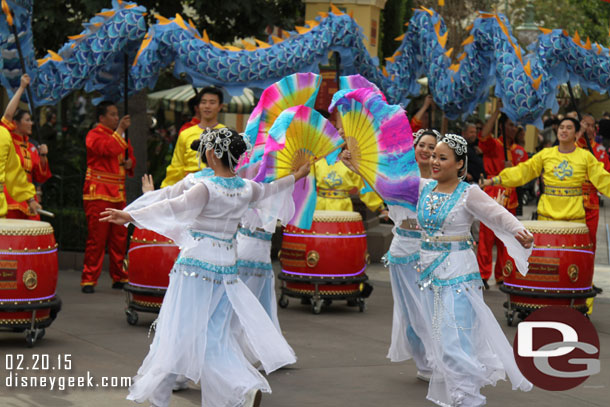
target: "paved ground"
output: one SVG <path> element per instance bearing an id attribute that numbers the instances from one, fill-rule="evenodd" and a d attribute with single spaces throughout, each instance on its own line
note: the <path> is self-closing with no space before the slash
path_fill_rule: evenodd
<path id="1" fill-rule="evenodd" d="M 427 386 L 415 378 L 416 369 L 412 362 L 394 364 L 385 359 L 390 339 L 392 301 L 387 270 L 377 264 L 370 267 L 368 273 L 375 288 L 364 314 L 342 304 L 334 304 L 316 316 L 295 300 L 291 300 L 288 309 L 280 309 L 279 316 L 285 336 L 299 357 L 298 364 L 268 376 L 274 393 L 263 397 L 264 407 L 309 406 L 339 407 L 382 406 L 430 406 L 425 399 Z M 126 388 L 102 388 L 51 390 L 44 388 L 6 387 L 8 375 L 30 376 L 36 359 L 50 358 L 49 370 L 36 372 L 38 376 L 48 376 L 58 380 L 62 376 L 90 375 L 101 385 L 102 376 L 129 377 L 134 375 L 147 351 L 151 340 L 147 335 L 155 315 L 141 313 L 138 326 L 127 325 L 124 313 L 124 296 L 122 292 L 110 289 L 110 282 L 105 272 L 95 295 L 80 294 L 79 284 L 80 272 L 72 270 L 60 270 L 58 294 L 63 300 L 63 308 L 54 324 L 47 331 L 46 336 L 31 349 L 26 348 L 22 334 L 0 332 L 0 406 L 13 407 L 130 406 L 134 404 L 125 400 Z M 509 384 L 502 382 L 494 388 L 485 388 L 483 392 L 488 398 L 488 406 L 518 405 L 522 407 L 595 406 L 607 405 L 610 388 L 610 374 L 607 368 L 610 362 L 610 269 L 607 261 L 596 265 L 595 283 L 606 290 L 597 303 L 591 319 L 597 329 L 601 343 L 601 373 L 591 377 L 581 386 L 566 392 L 549 392 L 537 389 L 527 393 L 512 391 Z M 485 293 L 485 299 L 496 316 L 511 343 L 517 328 L 506 326 L 502 305 L 506 297 L 495 287 Z M 171 406 L 200 406 L 198 385 L 191 384 L 191 389 L 173 395 Z M 71 370 L 58 370 L 57 358 L 69 357 L 72 362 Z M 20 359 L 31 370 L 16 370 Z M 6 365 L 13 360 L 13 370 Z"/>

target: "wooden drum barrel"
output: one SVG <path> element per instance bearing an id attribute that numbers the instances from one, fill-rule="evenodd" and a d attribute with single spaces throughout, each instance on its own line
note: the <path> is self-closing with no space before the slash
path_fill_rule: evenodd
<path id="1" fill-rule="evenodd" d="M 0 219 L 0 327 L 22 331 L 27 329 L 30 333 L 37 329 L 41 330 L 50 325 L 55 318 L 60 308 L 61 302 L 56 295 L 56 290 L 58 275 L 57 245 L 55 240 L 52 226 L 46 222 L 12 219 Z M 29 338 L 25 337 L 31 345 L 37 339 L 35 335 Z M 43 334 L 38 334 L 39 339 Z"/>
<path id="2" fill-rule="evenodd" d="M 179 253 L 179 248 L 169 239 L 152 231 L 136 228 L 130 240 L 128 274 L 129 282 L 124 289 L 130 293 L 128 307 L 126 311 L 127 321 L 131 324 L 137 323 L 137 311 L 150 312 L 158 312 L 161 306 L 163 298 L 169 283 L 169 274 Z"/>
<path id="3" fill-rule="evenodd" d="M 280 257 L 282 271 L 278 278 L 283 281 L 282 294 L 304 298 L 310 297 L 328 299 L 356 298 L 361 296 L 363 282 L 367 280 L 365 272 L 368 261 L 366 235 L 360 214 L 356 212 L 332 211 L 316 211 L 313 218 L 313 223 L 310 230 L 299 229 L 289 225 L 284 229 Z"/>
<path id="4" fill-rule="evenodd" d="M 586 298 L 594 296 L 595 292 L 592 288 L 594 264 L 594 256 L 593 247 L 590 241 L 587 225 L 580 223 L 557 221 L 523 221 L 524 226 L 534 235 L 534 248 L 529 261 L 529 270 L 526 276 L 521 275 L 510 260 L 503 268 L 504 280 L 501 290 L 509 295 L 508 307 L 526 314 L 541 307 L 556 305 L 570 306 L 583 312 L 587 311 Z"/>

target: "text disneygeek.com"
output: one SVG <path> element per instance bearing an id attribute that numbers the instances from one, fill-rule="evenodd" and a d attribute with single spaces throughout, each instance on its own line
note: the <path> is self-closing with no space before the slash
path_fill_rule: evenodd
<path id="1" fill-rule="evenodd" d="M 72 388 L 128 388 L 131 384 L 132 377 L 103 376 L 96 379 L 89 370 L 83 375 L 74 376 L 65 374 L 72 370 L 72 354 L 51 355 L 47 354 L 33 354 L 29 355 L 19 354 L 6 354 L 2 360 L 4 373 L 1 385 L 6 388 L 45 388 L 49 390 L 57 390 L 61 391 Z M 52 375 L 43 375 L 51 372 L 55 373 Z"/>

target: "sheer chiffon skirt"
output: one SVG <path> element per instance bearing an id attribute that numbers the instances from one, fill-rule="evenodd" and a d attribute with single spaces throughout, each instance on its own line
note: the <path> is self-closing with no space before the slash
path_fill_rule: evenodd
<path id="1" fill-rule="evenodd" d="M 259 389 L 264 392 L 271 392 L 268 382 L 248 361 L 239 343 L 245 343 L 267 373 L 296 362 L 295 354 L 278 331 L 257 299 L 235 273 L 229 274 L 217 273 L 206 268 L 176 263 L 170 275 L 170 283 L 158 317 L 155 336 L 148 353 L 134 380 L 127 398 L 139 402 L 148 400 L 161 407 L 167 405 L 171 391 L 171 378 L 180 374 L 195 382 L 201 382 L 202 394 L 202 406 L 235 407 L 243 405 L 247 392 L 253 389 Z"/>
<path id="2" fill-rule="evenodd" d="M 428 321 L 425 319 L 422 307 L 422 292 L 417 284 L 419 275 L 416 270 L 417 262 L 412 261 L 405 264 L 389 263 L 392 292 L 394 301 L 392 331 L 391 343 L 387 357 L 393 362 L 399 362 L 413 358 L 418 370 L 427 372 L 431 371 L 431 365 L 427 359 L 425 346 L 420 337 L 430 337 Z"/>
<path id="3" fill-rule="evenodd" d="M 440 406 L 478 406 L 485 405 L 486 399 L 480 392 L 481 387 L 488 385 L 495 385 L 498 380 L 505 380 L 507 375 L 514 390 L 530 391 L 533 385 L 521 374 L 516 364 L 511 346 L 492 312 L 483 300 L 481 277 L 446 286 L 431 285 L 424 290 L 423 305 L 430 322 L 432 337 L 420 337 L 425 342 L 433 345 L 429 347 L 433 371 L 427 398 Z"/>
<path id="4" fill-rule="evenodd" d="M 276 327 L 279 332 L 280 328 L 277 312 L 277 302 L 275 288 L 275 280 L 271 260 L 271 240 L 245 235 L 241 232 L 237 233 L 237 264 L 239 277 L 258 299 L 261 304 Z"/>

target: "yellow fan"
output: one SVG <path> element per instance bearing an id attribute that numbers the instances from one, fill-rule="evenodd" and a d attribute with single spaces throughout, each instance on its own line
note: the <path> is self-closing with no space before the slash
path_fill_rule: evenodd
<path id="1" fill-rule="evenodd" d="M 355 100 L 351 99 L 349 105 L 343 105 L 339 107 L 339 114 L 343 128 L 347 148 L 351 154 L 350 162 L 361 176 L 366 180 L 369 185 L 373 186 L 378 172 L 379 163 L 378 159 L 379 155 L 377 139 L 378 130 L 371 113 L 366 110 L 361 103 Z"/>
<path id="2" fill-rule="evenodd" d="M 265 148 L 265 152 L 259 173 L 255 179 L 268 182 L 288 175 L 308 162 L 312 163 L 333 153 L 333 160 L 337 156 L 341 147 L 344 143 L 336 128 L 318 112 L 306 106 L 297 106 L 286 110 L 282 112 L 270 130 L 268 139 Z"/>

